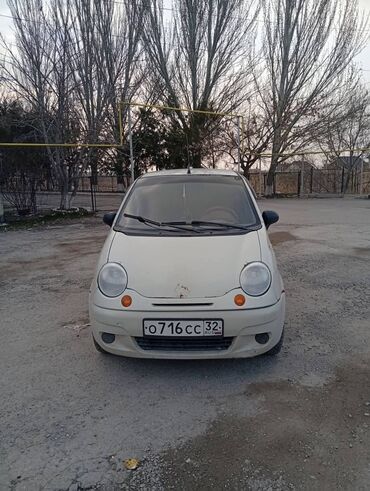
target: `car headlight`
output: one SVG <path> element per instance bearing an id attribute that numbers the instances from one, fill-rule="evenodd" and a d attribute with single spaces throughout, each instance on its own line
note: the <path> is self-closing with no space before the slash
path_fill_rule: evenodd
<path id="1" fill-rule="evenodd" d="M 98 286 L 100 290 L 105 296 L 110 297 L 116 297 L 122 294 L 126 288 L 128 279 L 127 274 L 125 270 L 121 265 L 117 263 L 112 262 L 104 265 L 101 269 L 98 275 Z"/>
<path id="2" fill-rule="evenodd" d="M 268 267 L 264 263 L 260 262 L 254 262 L 247 265 L 242 271 L 240 275 L 240 284 L 245 293 L 250 296 L 260 296 L 267 292 L 271 284 L 271 273 Z"/>

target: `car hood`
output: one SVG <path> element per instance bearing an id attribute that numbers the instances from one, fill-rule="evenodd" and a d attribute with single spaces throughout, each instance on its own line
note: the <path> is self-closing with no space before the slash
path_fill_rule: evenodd
<path id="1" fill-rule="evenodd" d="M 109 261 L 121 263 L 128 273 L 128 288 L 136 291 L 144 296 L 154 298 L 201 298 L 222 296 L 227 292 L 239 286 L 239 276 L 244 265 L 252 261 L 261 261 L 261 255 L 258 231 L 252 231 L 242 235 L 181 237 L 166 237 L 130 236 L 120 232 L 116 232 L 113 238 L 109 254 Z"/>

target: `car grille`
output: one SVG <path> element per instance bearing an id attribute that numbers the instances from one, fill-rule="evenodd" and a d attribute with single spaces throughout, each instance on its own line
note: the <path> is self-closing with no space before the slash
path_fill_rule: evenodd
<path id="1" fill-rule="evenodd" d="M 162 338 L 140 337 L 135 337 L 136 342 L 141 349 L 148 351 L 226 351 L 231 345 L 233 337 L 188 339 L 176 338 Z"/>

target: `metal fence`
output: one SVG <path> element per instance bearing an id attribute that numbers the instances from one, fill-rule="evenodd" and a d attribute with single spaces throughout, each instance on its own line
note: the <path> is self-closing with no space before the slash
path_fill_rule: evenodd
<path id="1" fill-rule="evenodd" d="M 362 173 L 358 170 L 354 170 L 348 173 L 345 169 L 318 169 L 312 168 L 299 171 L 290 171 L 276 172 L 273 183 L 273 191 L 276 196 L 316 196 L 341 195 L 345 193 L 351 195 L 370 195 L 370 169 L 366 169 Z M 78 191 L 72 202 L 72 206 L 85 208 L 94 211 L 114 210 L 118 208 L 129 182 L 119 184 L 116 176 L 98 176 L 95 182 L 88 176 L 84 176 L 79 179 L 78 186 Z M 59 207 L 60 195 L 55 183 L 42 181 L 38 184 L 36 192 L 36 209 L 40 211 Z M 252 170 L 249 175 L 249 180 L 257 195 L 263 196 L 267 178 L 267 172 Z M 5 192 L 4 206 L 6 212 L 15 213 L 16 208 L 7 201 Z"/>
<path id="2" fill-rule="evenodd" d="M 119 184 L 116 176 L 98 176 L 94 183 L 89 176 L 84 176 L 79 178 L 78 185 L 78 190 L 82 192 L 90 192 L 92 184 L 94 186 L 95 192 L 99 193 L 100 192 L 122 192 L 129 184 L 128 179 L 125 179 L 123 183 Z"/>
<path id="3" fill-rule="evenodd" d="M 312 167 L 307 169 L 292 171 L 279 171 L 274 174 L 273 189 L 274 194 L 296 195 L 296 196 L 320 193 L 341 194 L 345 193 L 352 194 L 370 193 L 370 169 L 368 168 L 361 173 L 361 169 L 355 169 L 348 172 L 344 169 L 320 169 Z M 78 179 L 77 186 L 78 192 L 87 193 L 122 193 L 129 186 L 130 181 L 129 177 L 125 177 L 123 182 L 118 182 L 117 176 L 105 176 L 97 175 L 94 180 L 89 176 L 83 176 Z M 267 171 L 260 171 L 252 169 L 249 174 L 249 180 L 257 193 L 263 196 L 266 185 L 267 175 Z M 50 180 L 42 180 L 37 182 L 36 192 L 59 192 L 58 183 Z M 71 184 L 71 193 L 75 184 Z"/>
<path id="4" fill-rule="evenodd" d="M 370 170 L 365 170 L 355 169 L 351 171 L 347 171 L 344 169 L 319 169 L 313 167 L 299 171 L 284 171 L 276 172 L 274 176 L 273 187 L 273 193 L 276 195 L 297 196 L 301 196 L 333 194 L 350 194 L 355 195 L 366 194 L 370 194 Z M 263 196 L 267 178 L 267 172 L 251 171 L 249 179 L 257 194 Z"/>

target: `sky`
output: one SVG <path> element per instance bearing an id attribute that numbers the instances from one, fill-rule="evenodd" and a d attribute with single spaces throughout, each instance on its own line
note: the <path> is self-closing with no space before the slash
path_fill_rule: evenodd
<path id="1" fill-rule="evenodd" d="M 364 80 L 368 89 L 370 90 L 370 20 L 369 23 L 368 31 L 369 37 L 366 47 L 362 52 L 357 58 L 356 60 L 362 69 L 363 73 Z M 359 2 L 360 8 L 364 10 L 368 14 L 370 15 L 370 0 L 360 0 Z"/>
<path id="2" fill-rule="evenodd" d="M 368 89 L 370 90 L 370 21 L 369 23 L 368 32 L 369 38 L 366 46 L 360 55 L 357 56 L 356 61 L 358 65 L 363 71 L 363 75 L 364 81 Z M 8 42 L 12 43 L 11 19 L 6 17 L 2 17 L 2 15 L 11 15 L 7 6 L 6 0 L 0 0 L 0 31 L 7 40 Z M 370 14 L 370 0 L 359 0 L 359 4 L 360 8 L 364 10 L 368 14 Z"/>

